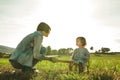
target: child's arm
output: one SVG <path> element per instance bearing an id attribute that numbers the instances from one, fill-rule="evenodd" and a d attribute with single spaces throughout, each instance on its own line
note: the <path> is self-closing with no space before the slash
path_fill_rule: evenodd
<path id="1" fill-rule="evenodd" d="M 58 59 L 54 57 L 44 57 L 43 61 L 44 60 L 48 60 L 54 62 L 56 62 Z"/>
<path id="2" fill-rule="evenodd" d="M 69 60 L 60 60 L 55 57 L 45 57 L 44 60 L 48 60 L 53 62 L 57 62 L 70 63 L 75 63 L 73 61 Z"/>
<path id="3" fill-rule="evenodd" d="M 88 61 L 90 58 L 90 53 L 87 51 L 86 51 L 83 56 L 83 58 L 84 62 L 88 62 Z"/>
<path id="4" fill-rule="evenodd" d="M 40 53 L 40 52 L 42 40 L 40 40 L 40 36 L 36 36 L 35 38 L 34 36 L 34 43 L 33 56 L 35 59 L 40 60 L 40 57 L 43 55 L 38 53 Z"/>

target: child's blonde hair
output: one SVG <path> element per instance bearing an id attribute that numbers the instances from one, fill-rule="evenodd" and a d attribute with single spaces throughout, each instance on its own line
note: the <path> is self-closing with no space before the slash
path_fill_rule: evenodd
<path id="1" fill-rule="evenodd" d="M 86 39 L 83 37 L 78 37 L 75 39 L 79 39 L 81 41 L 82 45 L 83 46 L 84 46 L 88 43 L 86 43 Z"/>

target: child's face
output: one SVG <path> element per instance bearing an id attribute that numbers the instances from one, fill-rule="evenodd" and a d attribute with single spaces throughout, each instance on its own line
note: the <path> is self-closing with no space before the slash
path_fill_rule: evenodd
<path id="1" fill-rule="evenodd" d="M 80 39 L 76 39 L 76 44 L 78 47 L 82 47 L 82 44 Z"/>
<path id="2" fill-rule="evenodd" d="M 43 34 L 43 36 L 48 37 L 49 33 L 50 35 L 50 29 L 48 33 L 44 31 Z"/>

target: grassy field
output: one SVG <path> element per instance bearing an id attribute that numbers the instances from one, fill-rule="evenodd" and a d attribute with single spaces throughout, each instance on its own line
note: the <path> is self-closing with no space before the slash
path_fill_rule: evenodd
<path id="1" fill-rule="evenodd" d="M 38 73 L 33 75 L 32 78 L 27 74 L 23 73 L 19 70 L 16 70 L 16 72 L 13 72 L 15 69 L 11 67 L 10 63 L 9 63 L 8 59 L 5 59 L 1 58 L 0 61 L 0 80 L 120 80 L 120 54 L 110 55 L 102 55 L 104 54 L 98 55 L 93 55 L 92 53 L 90 61 L 89 73 L 85 70 L 86 71 L 80 74 L 79 75 L 77 71 L 69 71 L 68 68 L 68 64 L 66 63 L 56 62 L 58 63 L 53 63 L 49 61 L 43 61 L 38 63 L 35 67 L 36 68 L 41 72 Z M 71 58 L 68 56 L 61 56 L 57 58 L 64 60 L 68 60 Z"/>

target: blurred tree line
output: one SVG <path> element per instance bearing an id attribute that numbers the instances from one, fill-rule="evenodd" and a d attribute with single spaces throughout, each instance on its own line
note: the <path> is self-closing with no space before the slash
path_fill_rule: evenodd
<path id="1" fill-rule="evenodd" d="M 11 54 L 4 53 L 0 52 L 0 58 L 9 58 Z"/>
<path id="2" fill-rule="evenodd" d="M 61 48 L 57 50 L 55 49 L 52 50 L 50 46 L 49 46 L 45 48 L 47 49 L 47 50 L 46 54 L 49 55 L 71 55 L 73 52 L 73 48 Z"/>
<path id="3" fill-rule="evenodd" d="M 57 50 L 56 49 L 54 50 L 53 51 L 49 45 L 47 48 L 46 46 L 47 51 L 47 55 L 72 55 L 72 54 L 74 50 L 73 48 L 61 48 Z M 104 54 L 110 52 L 110 48 L 103 47 L 97 51 L 93 52 L 96 53 L 103 53 Z M 90 50 L 93 50 L 95 48 L 92 46 L 91 45 Z"/>
<path id="4" fill-rule="evenodd" d="M 103 47 L 97 51 L 94 52 L 96 53 L 108 53 L 110 50 L 110 48 L 103 48 Z"/>
<path id="5" fill-rule="evenodd" d="M 61 48 L 57 50 L 55 49 L 51 49 L 51 46 L 47 46 L 46 48 L 47 50 L 46 55 L 64 55 L 68 56 L 66 55 L 71 56 L 74 50 L 73 48 Z M 109 52 L 110 50 L 110 48 L 108 48 L 102 47 L 102 48 L 94 52 L 95 53 L 104 53 L 104 54 Z M 11 54 L 5 53 L 0 52 L 0 58 L 9 58 Z M 92 46 L 91 45 L 90 50 L 94 50 L 94 47 Z"/>

